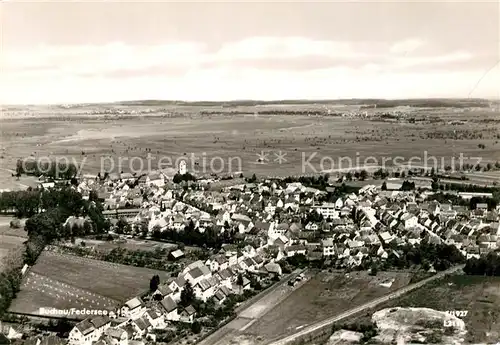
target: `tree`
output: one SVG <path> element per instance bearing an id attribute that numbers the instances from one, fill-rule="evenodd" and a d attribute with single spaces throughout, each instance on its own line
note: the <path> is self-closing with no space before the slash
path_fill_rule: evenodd
<path id="1" fill-rule="evenodd" d="M 376 276 L 378 272 L 378 268 L 376 264 L 374 263 L 373 263 L 370 269 L 369 275 L 374 276 Z"/>
<path id="2" fill-rule="evenodd" d="M 385 181 L 384 181 L 381 187 L 381 190 L 386 191 L 387 189 L 387 185 Z"/>
<path id="3" fill-rule="evenodd" d="M 368 177 L 368 174 L 366 170 L 361 170 L 360 175 L 359 173 L 359 178 L 362 182 L 363 181 Z"/>
<path id="4" fill-rule="evenodd" d="M 180 302 L 181 306 L 187 307 L 191 304 L 195 297 L 194 293 L 194 289 L 189 281 L 187 281 L 181 293 L 181 298 Z"/>
<path id="5" fill-rule="evenodd" d="M 150 291 L 153 292 L 157 290 L 160 283 L 160 279 L 158 275 L 155 275 L 151 278 L 150 283 Z"/>
<path id="6" fill-rule="evenodd" d="M 198 334 L 200 333 L 202 329 L 202 325 L 197 321 L 194 321 L 191 328 L 193 332 L 193 333 Z"/>
<path id="7" fill-rule="evenodd" d="M 241 273 L 239 275 L 238 273 L 237 281 L 237 285 L 242 286 L 243 286 L 243 277 Z"/>
<path id="8" fill-rule="evenodd" d="M 120 234 L 127 233 L 128 233 L 130 229 L 130 225 L 128 223 L 125 218 L 120 218 L 117 223 L 116 226 L 116 232 Z"/>
<path id="9" fill-rule="evenodd" d="M 257 178 L 255 173 L 254 172 L 249 180 L 248 178 L 248 182 L 250 183 L 252 183 L 256 182 Z"/>
<path id="10" fill-rule="evenodd" d="M 70 332 L 73 327 L 72 323 L 71 323 L 65 318 L 63 318 L 58 320 L 55 326 L 55 331 L 57 332 L 58 336 L 63 337 L 66 333 Z"/>

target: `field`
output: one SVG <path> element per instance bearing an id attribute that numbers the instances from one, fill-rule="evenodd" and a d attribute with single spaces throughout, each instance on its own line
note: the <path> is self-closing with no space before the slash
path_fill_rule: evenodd
<path id="1" fill-rule="evenodd" d="M 310 324 L 338 314 L 405 286 L 410 282 L 411 273 L 380 272 L 376 277 L 370 276 L 365 272 L 352 272 L 347 276 L 340 273 L 334 273 L 320 272 L 296 289 L 275 307 L 268 310 L 250 325 L 246 326 L 242 333 L 247 337 L 255 339 L 258 343 L 265 342 L 288 335 Z M 394 281 L 390 287 L 384 287 L 379 284 L 389 280 Z"/>
<path id="2" fill-rule="evenodd" d="M 24 229 L 24 226 L 25 220 L 20 220 L 20 227 L 18 228 L 11 228 L 10 226 L 10 222 L 15 219 L 14 218 L 9 216 L 0 216 L 0 235 L 12 236 L 19 237 L 25 239 L 29 238 L 27 233 Z"/>
<path id="3" fill-rule="evenodd" d="M 114 264 L 100 261 L 44 251 L 38 259 L 36 264 L 30 269 L 22 283 L 21 289 L 8 311 L 21 313 L 38 314 L 40 308 L 52 307 L 57 309 L 76 308 L 112 309 L 129 299 L 143 292 L 149 288 L 149 281 L 154 274 L 160 275 L 160 280 L 164 281 L 169 275 L 165 272 L 159 272 L 154 270 Z"/>
<path id="4" fill-rule="evenodd" d="M 85 242 L 86 247 L 92 247 L 99 251 L 107 252 L 117 248 L 121 248 L 132 251 L 138 251 L 136 250 L 146 251 L 150 251 L 152 252 L 158 249 L 175 249 L 178 245 L 167 243 L 162 243 L 153 241 L 143 240 L 127 239 L 123 242 L 98 240 L 77 238 L 74 244 L 78 245 L 82 242 Z"/>
<path id="5" fill-rule="evenodd" d="M 196 175 L 208 175 L 212 173 L 243 171 L 245 175 L 288 175 L 326 171 L 366 164 L 391 166 L 395 157 L 400 156 L 398 163 L 406 162 L 412 157 L 423 158 L 433 156 L 446 162 L 462 153 L 466 157 L 483 157 L 483 164 L 500 160 L 500 150 L 498 124 L 496 114 L 488 110 L 456 112 L 450 109 L 435 109 L 421 110 L 418 116 L 428 116 L 439 122 L 406 123 L 334 116 L 313 115 L 268 115 L 254 114 L 263 107 L 246 107 L 237 114 L 226 113 L 235 109 L 196 107 L 177 108 L 183 116 L 169 117 L 158 116 L 142 117 L 71 117 L 69 111 L 58 110 L 60 116 L 41 119 L 31 118 L 6 118 L 2 120 L 2 153 L 0 165 L 13 170 L 18 157 L 64 157 L 77 163 L 84 173 L 96 174 L 101 168 L 128 171 L 146 171 L 150 169 L 176 167 L 179 159 L 188 158 L 188 170 L 194 171 Z M 0 188 L 12 188 L 11 184 L 19 184 L 4 171 L 5 176 L 0 179 Z M 459 139 L 450 139 L 455 132 L 473 134 Z M 345 160 L 339 161 L 339 157 L 350 157 L 352 165 Z M 466 121 L 461 125 L 453 124 L 452 120 Z M 266 154 L 259 163 L 258 158 L 262 151 Z M 411 163 L 419 165 L 424 163 L 414 159 Z M 282 106 L 278 109 L 290 110 L 295 108 Z M 281 151 L 283 160 L 277 161 Z M 210 114 L 199 114 L 210 109 Z M 478 144 L 484 144 L 485 148 L 479 148 Z M 382 157 L 389 158 L 383 162 Z"/>
<path id="6" fill-rule="evenodd" d="M 496 343 L 500 338 L 500 310 L 498 306 L 500 303 L 500 277 L 490 277 L 459 275 L 455 275 L 431 283 L 404 296 L 395 300 L 377 307 L 377 310 L 398 306 L 405 307 L 425 307 L 443 311 L 452 310 L 464 310 L 468 311 L 467 316 L 463 318 L 468 332 L 466 340 L 467 344 L 480 343 Z M 350 321 L 370 319 L 374 311 L 371 311 Z"/>
<path id="7" fill-rule="evenodd" d="M 11 217 L 0 217 L 0 273 L 3 269 L 4 265 L 8 264 L 3 260 L 8 254 L 16 251 L 22 250 L 23 243 L 27 240 L 27 233 L 22 229 L 16 229 L 10 228 L 9 224 L 12 219 Z"/>

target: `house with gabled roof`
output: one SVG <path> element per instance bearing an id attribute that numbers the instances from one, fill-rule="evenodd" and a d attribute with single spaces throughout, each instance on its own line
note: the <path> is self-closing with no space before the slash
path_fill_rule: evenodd
<path id="1" fill-rule="evenodd" d="M 184 276 L 185 280 L 190 282 L 193 286 L 197 284 L 200 281 L 211 276 L 211 272 L 209 268 L 204 265 L 201 267 L 196 267 L 187 272 Z M 205 268 L 207 269 L 202 269 L 202 267 Z"/>
<path id="2" fill-rule="evenodd" d="M 403 214 L 400 219 L 406 229 L 409 229 L 415 227 L 418 223 L 418 218 L 413 214 L 409 212 L 407 212 Z"/>
<path id="3" fill-rule="evenodd" d="M 319 224 L 316 222 L 311 222 L 313 221 L 306 223 L 305 230 L 308 231 L 318 231 L 319 229 Z"/>
<path id="4" fill-rule="evenodd" d="M 210 258 L 205 262 L 205 265 L 209 267 L 212 272 L 215 272 L 226 269 L 229 267 L 229 260 L 222 254 L 217 254 Z"/>
<path id="5" fill-rule="evenodd" d="M 261 268 L 264 264 L 264 260 L 260 255 L 256 255 L 252 258 L 254 263 L 254 268 L 257 269 Z"/>
<path id="6" fill-rule="evenodd" d="M 307 254 L 307 247 L 303 245 L 289 245 L 291 246 L 287 246 L 284 250 L 284 254 L 288 257 L 291 257 L 298 254 L 305 255 Z"/>
<path id="7" fill-rule="evenodd" d="M 216 273 L 219 279 L 219 284 L 227 287 L 230 288 L 232 284 L 232 282 L 236 280 L 236 276 L 229 268 L 220 271 Z"/>
<path id="8" fill-rule="evenodd" d="M 124 316 L 134 320 L 142 316 L 142 314 L 146 311 L 145 306 L 142 300 L 138 297 L 134 297 L 125 303 L 122 307 L 120 311 L 122 316 Z"/>
<path id="9" fill-rule="evenodd" d="M 215 303 L 219 305 L 222 304 L 231 293 L 231 291 L 225 286 L 221 286 L 215 293 L 213 297 Z"/>
<path id="10" fill-rule="evenodd" d="M 178 308 L 177 304 L 172 298 L 168 297 L 159 302 L 160 310 L 162 310 L 164 314 L 165 319 L 171 321 L 179 321 Z"/>
<path id="11" fill-rule="evenodd" d="M 69 343 L 76 345 L 89 345 L 93 342 L 98 340 L 105 331 L 111 325 L 109 317 L 105 316 L 100 316 L 93 318 L 88 318 L 76 324 L 70 332 L 69 335 Z"/>
<path id="12" fill-rule="evenodd" d="M 289 241 L 285 236 L 280 236 L 273 241 L 273 245 L 274 245 L 281 249 L 279 250 L 284 250 L 284 248 L 288 245 Z"/>
<path id="13" fill-rule="evenodd" d="M 172 295 L 174 300 L 178 300 L 180 299 L 180 295 L 186 283 L 186 281 L 183 276 L 180 276 L 175 279 L 171 281 L 168 285 L 168 286 L 172 292 L 173 290 L 173 295 Z"/>
<path id="14" fill-rule="evenodd" d="M 204 279 L 200 281 L 195 285 L 193 287 L 194 292 L 197 298 L 203 301 L 206 301 L 212 297 L 218 284 L 217 285 L 217 281 L 215 278 L 211 277 L 211 278 Z"/>
<path id="15" fill-rule="evenodd" d="M 106 344 L 121 345 L 128 345 L 128 333 L 124 330 L 121 328 L 115 327 L 111 327 L 107 329 L 106 329 L 104 333 L 105 336 L 111 339 L 111 341 L 110 342 L 106 342 Z"/>
<path id="16" fill-rule="evenodd" d="M 150 331 L 154 328 L 153 327 L 149 321 L 148 317 L 144 315 L 143 316 L 131 322 L 131 324 L 135 327 L 136 331 L 136 335 L 138 338 L 142 338 L 144 336 Z"/>
<path id="17" fill-rule="evenodd" d="M 161 329 L 165 328 L 166 324 L 165 323 L 165 319 L 164 314 L 160 312 L 159 307 L 156 307 L 148 309 L 144 315 L 145 318 L 146 316 L 153 329 Z"/>
<path id="18" fill-rule="evenodd" d="M 240 266 L 246 271 L 253 270 L 255 269 L 255 263 L 252 257 L 247 257 L 240 262 Z"/>
<path id="19" fill-rule="evenodd" d="M 172 297 L 173 296 L 173 292 L 170 288 L 168 284 L 163 284 L 159 286 L 158 286 L 157 290 L 152 294 L 153 297 L 157 295 L 160 295 L 162 299 L 163 298 L 170 296 Z"/>
<path id="20" fill-rule="evenodd" d="M 185 308 L 181 309 L 180 313 L 179 314 L 179 320 L 182 322 L 188 323 L 192 323 L 194 322 L 194 318 L 196 314 L 196 311 L 193 306 L 190 305 Z"/>

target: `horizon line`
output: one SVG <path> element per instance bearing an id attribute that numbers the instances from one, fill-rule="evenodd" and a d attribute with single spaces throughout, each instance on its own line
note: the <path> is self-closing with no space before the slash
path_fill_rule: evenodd
<path id="1" fill-rule="evenodd" d="M 0 104 L 0 107 L 27 106 L 55 106 L 74 105 L 79 106 L 104 105 L 117 105 L 121 104 L 132 103 L 151 102 L 180 103 L 184 103 L 184 105 L 204 103 L 220 104 L 229 103 L 235 103 L 250 102 L 260 104 L 289 103 L 319 103 L 350 101 L 367 101 L 371 102 L 378 101 L 423 101 L 427 100 L 436 101 L 442 100 L 449 101 L 476 101 L 499 102 L 500 98 L 468 97 L 426 97 L 404 98 L 379 98 L 361 97 L 359 98 L 331 98 L 323 99 L 319 98 L 310 99 L 306 98 L 274 99 L 270 100 L 258 99 L 240 99 L 218 100 L 196 100 L 162 99 L 143 99 L 123 100 L 113 101 L 91 102 L 71 102 L 47 103 Z"/>

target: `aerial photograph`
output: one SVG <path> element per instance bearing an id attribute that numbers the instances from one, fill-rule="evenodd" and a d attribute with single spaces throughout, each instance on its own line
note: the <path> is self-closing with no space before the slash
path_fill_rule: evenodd
<path id="1" fill-rule="evenodd" d="M 369 345 L 440 344 L 447 345 L 500 345 L 500 1 L 337 1 L 80 1 L 0 0 L 0 345 Z"/>

